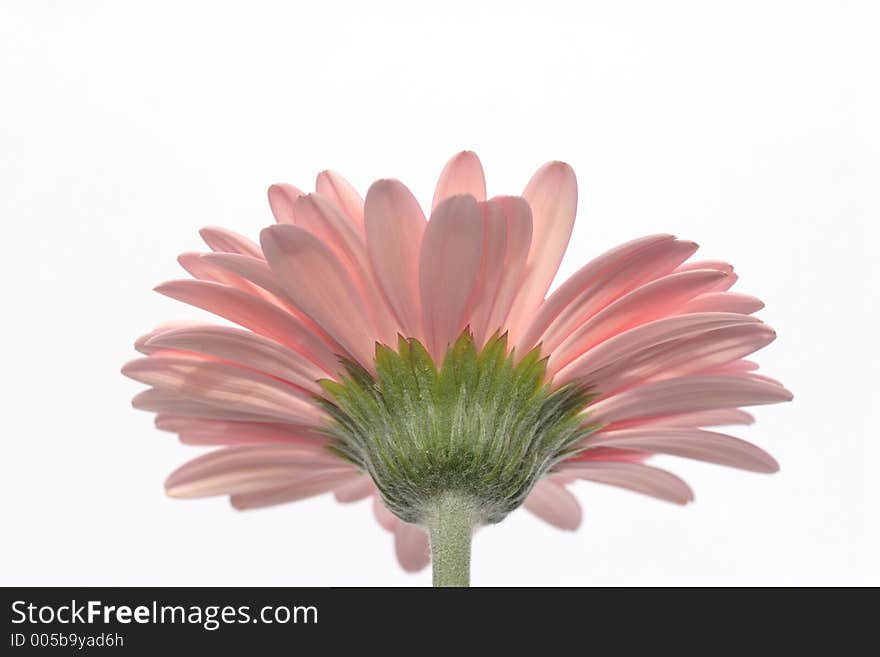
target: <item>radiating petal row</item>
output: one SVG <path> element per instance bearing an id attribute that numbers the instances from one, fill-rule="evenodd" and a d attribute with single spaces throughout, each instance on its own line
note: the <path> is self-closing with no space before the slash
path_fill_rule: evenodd
<path id="1" fill-rule="evenodd" d="M 167 282 L 155 288 L 162 294 L 215 314 L 238 327 L 186 322 L 165 323 L 136 341 L 136 348 L 146 356 L 126 365 L 123 373 L 151 387 L 134 397 L 135 407 L 157 413 L 157 427 L 178 434 L 183 443 L 217 447 L 173 472 L 166 483 L 169 494 L 178 497 L 229 495 L 235 507 L 245 509 L 284 503 L 332 491 L 341 503 L 371 498 L 378 522 L 393 535 L 398 560 L 411 572 L 429 562 L 427 537 L 423 529 L 403 522 L 386 510 L 371 479 L 326 449 L 328 418 L 315 400 L 323 393 L 317 380 L 339 376 L 341 355 L 372 369 L 376 342 L 394 345 L 398 334 L 423 341 L 436 362 L 467 326 L 480 346 L 494 333 L 507 332 L 517 355 L 539 346 L 554 385 L 576 382 L 590 386 L 597 395 L 584 422 L 599 428 L 582 441 L 581 450 L 534 487 L 523 508 L 556 527 L 573 531 L 581 522 L 581 507 L 567 487 L 577 479 L 605 483 L 683 505 L 694 495 L 679 477 L 643 463 L 653 454 L 673 455 L 759 472 L 776 471 L 776 461 L 760 448 L 710 428 L 754 422 L 741 407 L 787 401 L 792 395 L 777 382 L 755 372 L 758 365 L 744 358 L 774 341 L 774 331 L 752 315 L 764 306 L 757 298 L 729 290 L 738 278 L 729 264 L 718 260 L 689 261 L 698 246 L 665 233 L 636 239 L 593 259 L 547 296 L 571 235 L 579 198 L 574 172 L 568 165 L 555 161 L 539 169 L 520 196 L 487 197 L 483 167 L 475 154 L 465 150 L 447 163 L 435 188 L 429 221 L 412 192 L 396 179 L 374 182 L 364 198 L 342 176 L 329 170 L 318 174 L 314 194 L 286 184 L 271 185 L 267 196 L 276 224 L 262 231 L 259 244 L 231 231 L 210 226 L 200 233 L 211 252 L 182 254 L 178 262 L 194 279 Z"/>

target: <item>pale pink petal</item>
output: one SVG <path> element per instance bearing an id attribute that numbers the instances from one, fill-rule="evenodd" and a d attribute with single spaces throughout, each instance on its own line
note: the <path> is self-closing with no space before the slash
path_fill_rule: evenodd
<path id="1" fill-rule="evenodd" d="M 419 278 L 426 346 L 436 362 L 441 361 L 448 345 L 456 339 L 466 324 L 468 304 L 473 292 L 479 270 L 482 252 L 483 226 L 477 202 L 470 196 L 452 196 L 441 202 L 432 214 L 422 243 Z"/>
<path id="2" fill-rule="evenodd" d="M 177 258 L 178 264 L 188 273 L 196 279 L 201 280 L 207 280 L 222 283 L 236 287 L 240 287 L 239 282 L 241 281 L 240 277 L 231 275 L 227 272 L 222 270 L 218 272 L 215 268 L 200 262 L 201 254 L 196 252 L 187 252 L 180 254 Z"/>
<path id="3" fill-rule="evenodd" d="M 194 445 L 247 445 L 273 443 L 279 443 L 301 445 L 326 445 L 330 439 L 325 435 L 307 427 L 299 426 L 283 423 L 236 421 L 158 414 L 155 419 L 155 424 L 158 429 L 178 434 L 182 443 Z"/>
<path id="4" fill-rule="evenodd" d="M 325 170 L 318 174 L 315 186 L 317 193 L 331 201 L 350 219 L 361 237 L 365 234 L 364 223 L 364 200 L 351 184 L 335 171 Z"/>
<path id="5" fill-rule="evenodd" d="M 481 261 L 469 305 L 469 317 L 467 321 L 473 334 L 477 346 L 481 347 L 485 343 L 488 320 L 493 301 L 497 294 L 503 272 L 503 265 L 506 252 L 507 226 L 500 207 L 492 203 L 478 203 L 483 223 L 483 245 Z"/>
<path id="6" fill-rule="evenodd" d="M 364 250 L 363 240 L 351 219 L 327 199 L 317 194 L 308 194 L 299 197 L 294 204 L 295 224 L 307 230 L 325 244 L 343 264 L 352 269 L 361 259 L 361 254 Z"/>
<path id="7" fill-rule="evenodd" d="M 639 418 L 629 421 L 615 422 L 599 429 L 597 433 L 627 428 L 664 428 L 668 427 L 689 428 L 711 427 L 737 425 L 752 425 L 755 420 L 754 416 L 740 409 L 732 408 L 728 409 L 715 409 L 704 411 L 677 414 L 648 418 Z"/>
<path id="8" fill-rule="evenodd" d="M 383 503 L 380 496 L 376 494 L 373 500 L 373 511 L 378 523 L 385 529 L 393 532 L 398 523 L 401 522 Z"/>
<path id="9" fill-rule="evenodd" d="M 733 266 L 726 262 L 718 260 L 700 260 L 696 261 L 693 261 L 682 264 L 675 269 L 676 272 L 686 271 L 690 271 L 698 269 L 712 269 L 723 272 L 727 274 L 732 274 L 734 270 Z"/>
<path id="10" fill-rule="evenodd" d="M 185 270 L 197 280 L 208 281 L 223 284 L 271 301 L 273 297 L 260 287 L 236 272 L 218 263 L 218 258 L 235 258 L 246 259 L 267 268 L 265 260 L 239 254 L 221 253 L 185 253 L 178 256 L 178 262 L 181 266 Z"/>
<path id="11" fill-rule="evenodd" d="M 682 306 L 679 313 L 710 312 L 730 312 L 744 314 L 751 314 L 762 309 L 764 305 L 760 299 L 745 294 L 726 292 L 710 292 L 699 295 Z"/>
<path id="12" fill-rule="evenodd" d="M 761 374 L 754 372 L 748 372 L 743 375 L 754 380 L 773 384 L 782 387 L 783 385 L 780 381 L 774 378 Z"/>
<path id="13" fill-rule="evenodd" d="M 234 232 L 224 228 L 209 226 L 200 230 L 200 235 L 208 246 L 215 252 L 234 253 L 251 256 L 262 259 L 263 255 L 259 246 L 253 241 Z"/>
<path id="14" fill-rule="evenodd" d="M 159 325 L 151 331 L 139 337 L 135 342 L 134 346 L 136 350 L 143 354 L 148 355 L 158 350 L 160 347 L 152 347 L 148 345 L 149 341 L 153 338 L 165 332 L 181 328 L 195 327 L 200 326 L 208 326 L 210 325 L 202 322 L 186 321 L 173 321 L 163 323 Z"/>
<path id="15" fill-rule="evenodd" d="M 265 300 L 283 309 L 311 328 L 317 330 L 311 322 L 307 320 L 304 315 L 290 304 L 286 294 L 269 267 L 265 259 L 236 253 L 213 252 L 200 254 L 196 253 L 185 253 L 178 256 L 178 261 L 184 269 L 196 279 L 218 283 L 238 289 Z"/>
<path id="16" fill-rule="evenodd" d="M 658 380 L 700 373 L 725 363 L 733 361 L 764 347 L 775 339 L 776 334 L 769 326 L 758 323 L 723 327 L 694 336 L 670 341 L 639 351 L 635 351 L 604 368 L 590 374 L 589 383 L 597 393 L 606 394 L 627 386 L 650 380 Z"/>
<path id="17" fill-rule="evenodd" d="M 165 331 L 150 339 L 147 347 L 178 350 L 208 355 L 270 374 L 294 384 L 314 394 L 321 394 L 321 388 L 315 382 L 325 375 L 322 371 L 297 353 L 272 340 L 242 329 L 222 326 L 196 326 Z"/>
<path id="18" fill-rule="evenodd" d="M 575 298 L 560 311 L 540 337 L 543 353 L 550 354 L 578 327 L 618 299 L 641 286 L 670 273 L 675 266 L 687 258 L 697 249 L 697 245 L 691 242 L 663 239 L 646 245 L 634 252 L 626 252 L 617 258 L 613 258 L 609 265 L 596 271 L 594 276 L 585 276 L 579 280 L 580 288 Z"/>
<path id="19" fill-rule="evenodd" d="M 470 325 L 477 343 L 480 347 L 489 336 L 503 329 L 507 315 L 517 292 L 531 241 L 531 213 L 527 203 L 521 197 L 498 197 L 479 205 L 484 224 L 483 254 L 474 294 L 470 304 Z"/>
<path id="20" fill-rule="evenodd" d="M 319 446 L 277 444 L 221 448 L 198 457 L 188 462 L 173 472 L 166 481 L 166 492 L 173 497 L 202 497 L 224 494 L 243 493 L 292 484 L 319 476 L 336 475 L 357 476 L 357 471 L 351 466 Z"/>
<path id="21" fill-rule="evenodd" d="M 792 400 L 791 393 L 779 385 L 735 375 L 719 375 L 715 376 L 693 376 L 670 379 L 646 384 L 623 392 L 598 402 L 590 407 L 589 419 L 591 423 L 605 424 L 622 420 L 709 410 L 716 408 L 728 408 L 775 403 Z"/>
<path id="22" fill-rule="evenodd" d="M 591 449 L 582 451 L 570 459 L 571 462 L 591 461 L 610 462 L 634 462 L 639 463 L 643 462 L 650 457 L 649 453 L 640 451 L 621 449 L 610 447 L 596 447 Z"/>
<path id="23" fill-rule="evenodd" d="M 524 508 L 551 525 L 566 530 L 575 530 L 580 526 L 582 518 L 582 511 L 578 501 L 564 486 L 546 478 L 536 484 L 523 504 Z"/>
<path id="24" fill-rule="evenodd" d="M 665 370 L 655 366 L 653 379 L 670 378 L 692 374 L 745 374 L 753 371 L 752 364 L 739 359 L 760 349 L 774 341 L 777 333 L 770 327 L 764 324 L 754 324 L 720 329 L 703 336 L 686 339 L 680 350 L 677 348 L 664 354 Z"/>
<path id="25" fill-rule="evenodd" d="M 540 168 L 527 185 L 522 195 L 530 205 L 532 213 L 533 229 L 530 251 L 519 293 L 509 315 L 508 324 L 513 344 L 517 343 L 519 337 L 541 303 L 555 276 L 571 235 L 577 209 L 577 181 L 571 166 L 561 162 L 551 162 Z"/>
<path id="26" fill-rule="evenodd" d="M 655 280 L 632 291 L 613 302 L 579 326 L 551 353 L 548 365 L 549 372 L 556 372 L 576 358 L 601 342 L 631 328 L 673 314 L 686 302 L 713 285 L 726 274 L 713 270 L 695 270 L 671 274 Z"/>
<path id="27" fill-rule="evenodd" d="M 293 206 L 297 198 L 303 195 L 302 191 L 292 185 L 284 183 L 280 183 L 271 185 L 268 190 L 268 198 L 271 210 L 277 223 L 281 223 L 294 224 L 294 219 Z"/>
<path id="28" fill-rule="evenodd" d="M 422 338 L 421 307 L 419 296 L 419 258 L 426 221 L 420 206 L 410 191 L 397 180 L 381 180 L 370 186 L 365 203 L 365 226 L 368 252 L 372 267 L 390 305 L 407 337 Z"/>
<path id="29" fill-rule="evenodd" d="M 363 329 L 369 324 L 363 304 L 354 285 L 337 258 L 315 237 L 301 227 L 278 224 L 261 231 L 261 243 L 271 268 L 293 303 L 351 356 L 367 368 L 372 363 L 375 338 Z"/>
<path id="30" fill-rule="evenodd" d="M 252 284 L 247 290 L 260 297 L 297 315 L 298 320 L 303 318 L 286 299 L 286 294 L 269 267 L 265 260 L 239 254 L 221 253 L 201 254 L 200 259 L 203 263 L 208 264 L 216 270 L 225 270 Z"/>
<path id="31" fill-rule="evenodd" d="M 330 471 L 305 478 L 277 487 L 230 495 L 230 501 L 233 507 L 238 510 L 246 510 L 271 506 L 293 502 L 324 494 L 331 491 L 339 485 L 352 480 L 358 476 L 357 471 L 352 469 L 348 471 Z"/>
<path id="32" fill-rule="evenodd" d="M 478 201 L 484 201 L 486 197 L 486 185 L 483 169 L 479 159 L 473 151 L 462 151 L 449 160 L 442 171 L 435 189 L 432 205 L 432 210 L 448 197 L 456 195 L 471 195 Z"/>
<path id="33" fill-rule="evenodd" d="M 675 271 L 689 271 L 697 269 L 714 269 L 728 274 L 728 277 L 721 279 L 713 291 L 719 292 L 729 290 L 735 283 L 739 279 L 734 270 L 733 266 L 723 261 L 715 260 L 703 260 L 685 263 L 678 267 Z"/>
<path id="34" fill-rule="evenodd" d="M 759 369 L 759 366 L 757 362 L 746 360 L 737 360 L 726 364 L 708 369 L 705 373 L 718 374 L 723 374 L 742 373 L 753 372 Z"/>
<path id="35" fill-rule="evenodd" d="M 403 569 L 408 572 L 417 572 L 427 566 L 430 561 L 430 554 L 428 537 L 426 531 L 420 527 L 400 521 L 394 529 L 395 549 L 398 560 Z"/>
<path id="36" fill-rule="evenodd" d="M 185 397 L 176 392 L 151 388 L 136 395 L 132 400 L 132 406 L 136 409 L 151 412 L 176 416 L 233 421 L 258 422 L 265 422 L 267 418 L 261 414 L 243 412 L 234 408 L 218 406 Z"/>
<path id="37" fill-rule="evenodd" d="M 638 463 L 583 461 L 567 461 L 560 465 L 559 469 L 561 473 L 579 478 L 624 488 L 678 504 L 685 504 L 693 500 L 693 492 L 685 482 L 676 476 L 664 470 Z"/>
<path id="38" fill-rule="evenodd" d="M 158 286 L 154 289 L 167 296 L 211 312 L 283 344 L 297 352 L 328 373 L 339 371 L 339 364 L 333 350 L 321 337 L 304 325 L 293 316 L 268 301 L 234 288 L 212 282 L 186 280 L 168 282 Z"/>
<path id="39" fill-rule="evenodd" d="M 326 199 L 318 195 L 306 195 L 299 198 L 293 206 L 297 225 L 307 230 L 329 248 L 346 270 L 349 277 L 355 285 L 375 328 L 376 335 L 384 344 L 393 344 L 399 331 L 399 327 L 374 276 L 361 232 L 355 227 L 351 220 Z"/>
<path id="40" fill-rule="evenodd" d="M 376 493 L 376 488 L 371 478 L 366 475 L 362 476 L 335 489 L 334 490 L 334 495 L 337 501 L 341 503 L 352 503 L 371 496 Z"/>
<path id="41" fill-rule="evenodd" d="M 594 434 L 582 441 L 581 446 L 604 446 L 666 454 L 704 461 L 757 472 L 774 472 L 778 470 L 778 463 L 763 450 L 747 442 L 725 434 L 694 429 L 674 428 L 651 428 L 610 431 Z"/>
<path id="42" fill-rule="evenodd" d="M 517 350 L 526 351 L 537 344 L 542 338 L 550 325 L 560 314 L 567 307 L 585 292 L 592 290 L 598 281 L 647 247 L 665 243 L 670 245 L 674 240 L 673 235 L 653 235 L 631 241 L 615 248 L 592 260 L 570 277 L 543 302 L 534 317 L 530 319 L 517 345 Z"/>
<path id="43" fill-rule="evenodd" d="M 195 400 L 240 412 L 291 423 L 314 425 L 320 424 L 325 415 L 316 405 L 310 396 L 300 389 L 258 372 L 227 363 L 172 357 L 151 356 L 128 362 L 121 371 L 124 375 L 159 389 L 177 393 Z"/>
<path id="44" fill-rule="evenodd" d="M 525 269 L 532 238 L 532 219 L 531 210 L 526 202 L 520 197 L 496 197 L 492 202 L 499 204 L 506 219 L 507 230 L 506 239 L 506 253 L 500 282 L 493 303 L 486 330 L 489 335 L 504 328 L 511 308 L 516 298 Z"/>
<path id="45" fill-rule="evenodd" d="M 555 382 L 562 384 L 578 379 L 588 382 L 594 373 L 634 354 L 672 340 L 689 338 L 724 327 L 756 323 L 760 323 L 759 319 L 749 316 L 730 313 L 695 313 L 664 318 L 640 325 L 612 337 L 584 353 L 556 374 L 554 378 Z"/>
<path id="46" fill-rule="evenodd" d="M 713 290 L 717 292 L 723 292 L 728 290 L 732 288 L 734 284 L 738 281 L 738 275 L 735 273 L 730 273 L 727 277 L 720 280 Z"/>

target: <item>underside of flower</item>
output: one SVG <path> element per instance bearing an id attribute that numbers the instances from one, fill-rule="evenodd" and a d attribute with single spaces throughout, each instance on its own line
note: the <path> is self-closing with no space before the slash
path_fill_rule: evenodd
<path id="1" fill-rule="evenodd" d="M 134 407 L 156 413 L 157 428 L 176 433 L 185 444 L 215 448 L 177 468 L 166 480 L 166 493 L 179 499 L 227 495 L 236 510 L 270 507 L 330 493 L 342 504 L 369 499 L 378 524 L 392 534 L 399 563 L 413 573 L 433 562 L 435 584 L 467 584 L 470 542 L 474 526 L 498 522 L 518 506 L 557 528 L 572 531 L 582 523 L 581 506 L 570 488 L 579 480 L 619 487 L 679 505 L 693 501 L 693 492 L 683 479 L 649 463 L 655 454 L 692 459 L 758 472 L 776 472 L 776 460 L 759 447 L 714 428 L 753 423 L 745 407 L 789 401 L 793 394 L 746 358 L 775 340 L 775 331 L 754 315 L 764 304 L 753 296 L 731 291 L 738 278 L 732 265 L 720 260 L 690 260 L 698 245 L 669 234 L 647 235 L 622 244 L 589 261 L 555 288 L 551 286 L 571 235 L 577 208 L 577 180 L 570 165 L 551 161 L 536 171 L 519 196 L 488 196 L 482 166 L 476 154 L 465 150 L 452 158 L 440 174 L 428 217 L 408 187 L 393 178 L 376 180 L 363 198 L 342 176 L 327 170 L 318 175 L 313 194 L 284 183 L 270 186 L 267 199 L 276 223 L 261 230 L 259 243 L 220 227 L 201 230 L 210 253 L 183 253 L 178 261 L 194 279 L 165 282 L 156 291 L 220 317 L 237 327 L 185 320 L 161 324 L 134 343 L 143 356 L 125 365 L 122 373 L 150 387 L 135 396 Z"/>
<path id="2" fill-rule="evenodd" d="M 479 351 L 470 330 L 466 330 L 448 350 L 439 368 L 419 340 L 400 337 L 396 351 L 382 344 L 376 347 L 375 375 L 352 361 L 345 361 L 347 375 L 338 381 L 326 380 L 321 382 L 331 399 L 322 403 L 332 418 L 331 434 L 335 439 L 330 448 L 371 475 L 387 507 L 405 522 L 425 525 L 441 499 L 451 494 L 472 504 L 475 524 L 497 523 L 522 504 L 540 478 L 557 464 L 579 452 L 579 442 L 594 429 L 585 420 L 583 412 L 592 397 L 584 385 L 570 384 L 555 388 L 546 383 L 546 362 L 536 347 L 519 359 L 508 347 L 506 335 L 491 337 Z"/>

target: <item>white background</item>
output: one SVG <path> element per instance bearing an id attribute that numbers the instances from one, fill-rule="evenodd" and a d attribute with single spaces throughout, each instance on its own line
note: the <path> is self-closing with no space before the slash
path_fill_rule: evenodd
<path id="1" fill-rule="evenodd" d="M 521 512 L 476 536 L 472 579 L 476 585 L 717 584 L 877 584 L 876 349 L 878 177 L 877 4 L 870 2 L 362 2 L 195 3 L 30 2 L 0 4 L 0 219 L 2 223 L 2 416 L 0 584 L 425 585 L 430 574 L 405 575 L 394 562 L 390 535 L 377 528 L 366 503 L 339 507 L 329 496 L 284 507 L 238 514 L 222 498 L 180 502 L 163 497 L 162 479 L 196 451 L 153 429 L 151 416 L 131 409 L 128 401 L 141 387 L 118 374 L 135 337 L 162 320 L 198 317 L 197 312 L 150 291 L 157 282 L 182 276 L 175 255 L 201 248 L 197 229 L 218 224 L 255 237 L 272 220 L 264 197 L 267 184 L 283 180 L 309 188 L 318 169 L 336 168 L 362 191 L 378 177 L 400 177 L 427 203 L 445 158 L 466 147 L 483 158 L 491 193 L 518 193 L 537 165 L 552 158 L 571 162 L 582 186 L 579 217 L 561 275 L 621 241 L 653 232 L 673 232 L 702 244 L 701 255 L 733 261 L 742 279 L 738 288 L 765 299 L 763 317 L 781 337 L 759 356 L 764 370 L 787 384 L 797 397 L 792 404 L 757 409 L 758 423 L 739 434 L 776 454 L 783 471 L 770 477 L 666 458 L 696 488 L 697 502 L 685 509 L 600 485 L 578 484 L 586 520 L 578 533 L 562 533 Z"/>

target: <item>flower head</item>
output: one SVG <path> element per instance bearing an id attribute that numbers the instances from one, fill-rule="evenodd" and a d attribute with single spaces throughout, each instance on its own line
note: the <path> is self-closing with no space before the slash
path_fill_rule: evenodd
<path id="1" fill-rule="evenodd" d="M 669 454 L 761 472 L 776 471 L 776 461 L 760 448 L 709 428 L 753 422 L 742 407 L 790 400 L 792 395 L 779 383 L 755 372 L 757 364 L 743 359 L 772 341 L 776 333 L 752 314 L 763 306 L 755 297 L 729 291 L 737 278 L 729 264 L 713 260 L 688 262 L 698 246 L 669 235 L 652 235 L 623 244 L 591 261 L 547 296 L 571 234 L 577 203 L 577 184 L 571 167 L 555 161 L 539 169 L 520 196 L 487 197 L 482 167 L 475 154 L 463 151 L 448 162 L 438 181 L 429 222 L 410 191 L 397 180 L 380 180 L 371 186 L 365 200 L 337 173 L 321 172 L 312 195 L 288 185 L 272 185 L 268 199 L 277 223 L 261 232 L 259 244 L 219 227 L 200 232 L 212 252 L 182 255 L 179 262 L 194 278 L 161 284 L 157 291 L 225 318 L 239 327 L 186 322 L 161 325 L 135 343 L 145 357 L 126 364 L 123 373 L 151 387 L 134 398 L 135 407 L 155 412 L 157 427 L 179 434 L 184 443 L 218 447 L 180 467 L 166 481 L 167 492 L 174 497 L 229 495 L 235 508 L 248 509 L 290 502 L 332 491 L 341 503 L 372 497 L 377 520 L 394 535 L 399 560 L 410 571 L 429 563 L 428 529 L 435 560 L 456 561 L 445 549 L 478 525 L 497 522 L 520 505 L 557 527 L 574 530 L 581 520 L 580 506 L 567 487 L 577 478 L 618 486 L 683 505 L 693 499 L 690 488 L 677 476 L 644 463 L 654 454 Z"/>

